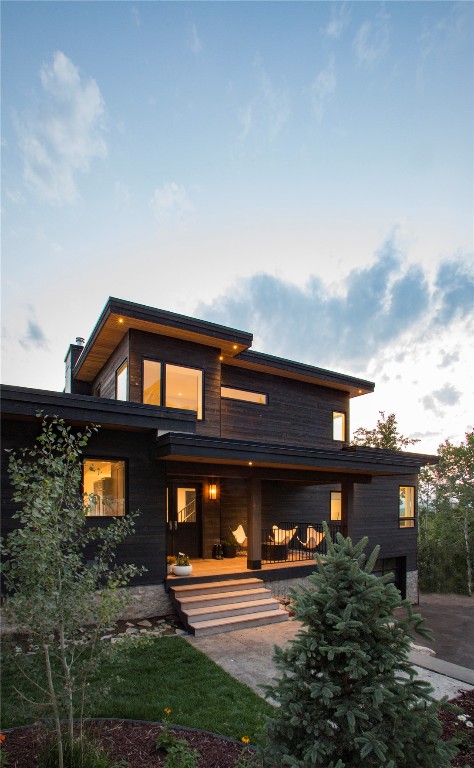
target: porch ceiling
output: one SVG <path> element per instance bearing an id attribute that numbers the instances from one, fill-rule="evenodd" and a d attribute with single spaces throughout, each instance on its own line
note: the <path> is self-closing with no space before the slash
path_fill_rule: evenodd
<path id="1" fill-rule="evenodd" d="M 253 471 L 258 468 L 272 469 L 280 469 L 288 471 L 319 471 L 339 476 L 343 474 L 365 476 L 361 481 L 369 482 L 372 476 L 416 474 L 424 464 L 436 462 L 437 457 L 396 451 L 388 451 L 371 449 L 345 448 L 334 451 L 293 446 L 269 444 L 183 434 L 170 432 L 159 437 L 156 444 L 158 457 L 167 461 L 247 467 Z"/>

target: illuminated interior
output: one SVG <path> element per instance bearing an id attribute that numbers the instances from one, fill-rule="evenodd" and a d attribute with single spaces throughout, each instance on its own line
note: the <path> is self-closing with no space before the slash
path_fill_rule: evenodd
<path id="1" fill-rule="evenodd" d="M 83 480 L 84 502 L 86 509 L 86 516 L 123 516 L 125 512 L 125 462 L 96 459 L 83 459 Z"/>
<path id="2" fill-rule="evenodd" d="M 330 497 L 330 517 L 331 521 L 341 521 L 341 501 L 342 497 L 341 492 L 331 492 Z"/>
<path id="3" fill-rule="evenodd" d="M 265 405 L 268 403 L 268 399 L 267 394 L 246 390 L 237 389 L 229 387 L 223 386 L 221 388 L 221 396 L 225 398 L 233 399 Z"/>
<path id="4" fill-rule="evenodd" d="M 412 486 L 400 486 L 399 495 L 399 526 L 402 528 L 413 528 L 415 524 L 415 488 Z"/>
<path id="5" fill-rule="evenodd" d="M 333 440 L 345 441 L 345 414 L 341 412 L 333 412 Z"/>
<path id="6" fill-rule="evenodd" d="M 202 370 L 183 367 L 170 364 L 166 364 L 166 407 L 177 408 L 196 411 L 198 419 L 202 419 Z"/>
<path id="7" fill-rule="evenodd" d="M 149 360 L 145 360 L 143 367 L 143 402 L 147 404 L 156 405 L 161 405 L 161 363 L 159 362 Z"/>

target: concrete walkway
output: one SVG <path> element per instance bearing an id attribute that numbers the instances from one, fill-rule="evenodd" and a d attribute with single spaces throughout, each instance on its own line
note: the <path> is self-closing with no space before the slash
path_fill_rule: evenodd
<path id="1" fill-rule="evenodd" d="M 258 694 L 263 696 L 262 686 L 270 684 L 278 673 L 273 661 L 274 644 L 284 648 L 295 636 L 301 624 L 294 620 L 279 624 L 259 627 L 198 638 L 191 636 L 186 637 L 187 641 L 208 656 L 233 676 L 250 687 Z M 424 653 L 412 652 L 409 659 L 415 666 L 419 678 L 426 680 L 433 686 L 436 698 L 448 697 L 453 698 L 462 691 L 474 688 L 474 670 L 443 661 Z"/>

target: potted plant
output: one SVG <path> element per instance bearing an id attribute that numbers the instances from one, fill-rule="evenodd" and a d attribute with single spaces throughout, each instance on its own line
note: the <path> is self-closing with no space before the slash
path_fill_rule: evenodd
<path id="1" fill-rule="evenodd" d="M 223 558 L 233 558 L 237 556 L 238 543 L 233 534 L 230 535 L 221 540 L 222 547 L 223 551 Z"/>
<path id="2" fill-rule="evenodd" d="M 186 576 L 190 575 L 192 571 L 192 566 L 189 557 L 185 553 L 179 552 L 175 559 L 175 563 L 173 566 L 173 574 L 177 576 Z"/>
<path id="3" fill-rule="evenodd" d="M 174 565 L 176 561 L 176 557 L 174 555 L 170 555 L 166 557 L 167 567 L 167 574 L 171 574 L 172 573 L 173 565 Z"/>

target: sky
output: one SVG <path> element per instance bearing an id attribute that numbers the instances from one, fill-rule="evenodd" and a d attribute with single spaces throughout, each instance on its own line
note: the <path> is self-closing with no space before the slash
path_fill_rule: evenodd
<path id="1" fill-rule="evenodd" d="M 2 383 L 61 391 L 64 385 L 64 356 L 77 336 L 88 338 L 109 295 L 234 327 L 255 334 L 252 349 L 375 381 L 375 392 L 352 401 L 351 427 L 374 427 L 380 412 L 396 413 L 400 433 L 420 440 L 411 450 L 433 454 L 446 438 L 458 444 L 474 423 L 474 275 L 473 210 L 474 169 L 473 4 L 469 2 L 369 2 L 267 1 L 241 2 L 11 1 L 1 2 L 2 66 Z"/>

